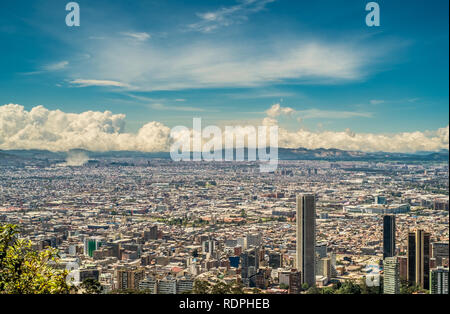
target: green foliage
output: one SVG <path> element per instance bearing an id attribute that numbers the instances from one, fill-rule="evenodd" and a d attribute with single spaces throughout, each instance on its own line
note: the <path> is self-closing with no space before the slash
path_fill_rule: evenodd
<path id="1" fill-rule="evenodd" d="M 231 286 L 223 282 L 220 282 L 216 284 L 211 288 L 210 294 L 222 295 L 227 294 L 231 294 Z"/>
<path id="2" fill-rule="evenodd" d="M 68 273 L 66 270 L 58 270 L 52 267 L 51 263 L 56 264 L 58 260 L 57 250 L 51 248 L 38 252 L 32 249 L 31 241 L 18 239 L 18 228 L 14 225 L 6 224 L 8 225 L 0 225 L 0 294 L 62 294 L 69 293 L 71 288 L 66 282 L 66 277 Z"/>
<path id="3" fill-rule="evenodd" d="M 192 291 L 193 294 L 215 294 L 219 295 L 230 294 L 244 294 L 243 286 L 239 283 L 230 283 L 228 284 L 224 282 L 219 282 L 215 284 L 210 284 L 209 282 L 200 280 L 196 280 L 194 283 L 194 287 Z"/>
<path id="4" fill-rule="evenodd" d="M 361 287 L 357 284 L 350 280 L 346 280 L 342 285 L 336 292 L 336 294 L 361 294 Z"/>
<path id="5" fill-rule="evenodd" d="M 280 289 L 285 289 L 285 290 L 289 289 L 289 285 L 283 283 L 281 284 L 280 285 Z"/>
<path id="6" fill-rule="evenodd" d="M 427 290 L 422 289 L 419 285 L 414 284 L 410 284 L 410 283 L 406 281 L 402 281 L 400 287 L 400 294 L 404 294 L 423 293 L 429 293 L 429 291 Z"/>
<path id="7" fill-rule="evenodd" d="M 306 293 L 309 294 L 322 294 L 322 290 L 314 286 L 312 287 L 311 287 L 308 289 L 307 289 Z"/>
<path id="8" fill-rule="evenodd" d="M 211 290 L 211 285 L 206 281 L 196 280 L 194 283 L 193 293 L 196 294 L 209 294 L 210 288 Z"/>
<path id="9" fill-rule="evenodd" d="M 306 290 L 306 294 L 380 294 L 382 290 L 378 287 L 368 287 L 364 279 L 361 279 L 358 284 L 352 280 L 347 280 L 343 283 L 338 281 L 333 282 L 332 286 L 326 287 L 325 288 L 311 287 Z"/>
<path id="10" fill-rule="evenodd" d="M 98 281 L 94 279 L 89 278 L 89 279 L 84 280 L 80 286 L 84 294 L 100 294 L 102 291 L 102 287 Z"/>

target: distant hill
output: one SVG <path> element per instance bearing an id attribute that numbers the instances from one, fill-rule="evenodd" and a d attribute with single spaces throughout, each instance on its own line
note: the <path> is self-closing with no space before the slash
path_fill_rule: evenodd
<path id="1" fill-rule="evenodd" d="M 279 160 L 316 160 L 339 161 L 413 161 L 449 161 L 449 150 L 443 150 L 436 152 L 400 153 L 396 153 L 376 152 L 372 153 L 334 149 L 313 149 L 299 148 L 295 149 L 279 148 Z M 26 160 L 46 161 L 52 163 L 52 161 L 64 161 L 67 156 L 68 152 L 52 152 L 44 150 L 0 150 L 0 158 L 3 162 L 8 161 L 8 164 L 15 161 L 22 162 Z M 166 152 L 152 153 L 144 152 L 126 151 L 95 152 L 79 149 L 70 151 L 73 152 L 83 152 L 91 159 L 137 158 L 150 159 L 170 159 L 170 154 Z M 245 158 L 247 159 L 249 149 L 245 149 Z"/>

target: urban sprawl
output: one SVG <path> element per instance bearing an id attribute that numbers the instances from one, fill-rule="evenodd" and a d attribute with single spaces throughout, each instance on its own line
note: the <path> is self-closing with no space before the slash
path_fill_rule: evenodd
<path id="1" fill-rule="evenodd" d="M 260 173 L 258 162 L 175 162 L 165 159 L 149 159 L 130 158 L 92 160 L 81 166 L 47 164 L 3 165 L 0 172 L 0 222 L 20 226 L 21 237 L 31 240 L 36 251 L 51 247 L 58 249 L 61 260 L 56 266 L 70 270 L 67 280 L 76 286 L 89 279 L 97 281 L 103 293 L 128 290 L 159 294 L 176 294 L 192 292 L 197 282 L 239 284 L 247 293 L 306 293 L 310 287 L 324 288 L 351 280 L 365 281 L 368 286 L 382 288 L 382 293 L 397 294 L 404 283 L 418 287 L 417 293 L 448 293 L 449 233 L 448 163 L 429 162 L 425 163 L 328 161 L 281 161 L 275 173 Z"/>

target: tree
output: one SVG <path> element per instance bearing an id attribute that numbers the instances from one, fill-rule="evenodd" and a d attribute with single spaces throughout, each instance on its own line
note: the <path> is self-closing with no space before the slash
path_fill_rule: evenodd
<path id="1" fill-rule="evenodd" d="M 0 294 L 62 294 L 69 293 L 71 288 L 66 282 L 67 271 L 57 269 L 50 264 L 58 264 L 58 257 L 57 250 L 51 248 L 38 252 L 32 249 L 31 241 L 20 239 L 18 237 L 18 227 L 14 225 L 9 224 L 5 225 L 0 225 Z"/>
<path id="2" fill-rule="evenodd" d="M 96 280 L 91 278 L 84 280 L 80 286 L 80 287 L 84 292 L 86 294 L 100 294 L 102 291 L 102 287 L 100 283 Z"/>
<path id="3" fill-rule="evenodd" d="M 350 280 L 346 280 L 336 292 L 336 294 L 361 294 L 361 287 Z"/>
<path id="4" fill-rule="evenodd" d="M 210 294 L 215 294 L 220 295 L 227 294 L 231 294 L 231 286 L 223 282 L 219 282 L 213 286 L 211 290 Z"/>
<path id="5" fill-rule="evenodd" d="M 279 285 L 280 289 L 285 289 L 285 290 L 289 289 L 289 285 L 285 284 L 286 283 L 282 283 Z"/>
<path id="6" fill-rule="evenodd" d="M 207 281 L 197 280 L 194 283 L 193 293 L 196 294 L 209 294 L 209 293 L 211 286 Z"/>
<path id="7" fill-rule="evenodd" d="M 230 290 L 231 294 L 244 294 L 244 291 L 242 283 L 237 283 L 233 285 L 232 285 Z"/>
<path id="8" fill-rule="evenodd" d="M 306 293 L 309 294 L 321 294 L 322 292 L 323 291 L 315 286 L 313 286 L 309 288 Z"/>

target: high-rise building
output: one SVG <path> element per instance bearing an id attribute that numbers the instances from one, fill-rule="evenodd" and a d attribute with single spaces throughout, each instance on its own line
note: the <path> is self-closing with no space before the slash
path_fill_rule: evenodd
<path id="1" fill-rule="evenodd" d="M 408 257 L 406 256 L 398 256 L 397 259 L 399 263 L 400 271 L 400 280 L 403 281 L 407 281 L 408 275 Z"/>
<path id="2" fill-rule="evenodd" d="M 247 248 L 256 247 L 260 246 L 262 241 L 261 234 L 250 234 L 248 235 L 247 236 Z"/>
<path id="3" fill-rule="evenodd" d="M 153 240 L 157 240 L 158 238 L 158 229 L 156 225 L 154 225 L 149 228 L 150 229 L 144 230 L 143 235 L 145 241 Z"/>
<path id="4" fill-rule="evenodd" d="M 102 242 L 101 238 L 97 237 L 89 237 L 84 239 L 84 255 L 86 256 L 93 257 L 93 252 L 99 248 L 101 246 Z"/>
<path id="5" fill-rule="evenodd" d="M 289 288 L 288 290 L 289 294 L 299 294 L 301 291 L 302 282 L 301 273 L 295 269 L 292 269 L 290 273 L 289 274 Z"/>
<path id="6" fill-rule="evenodd" d="M 395 228 L 396 230 L 395 221 L 395 216 L 393 215 L 385 215 L 383 218 L 383 259 L 395 256 Z"/>
<path id="7" fill-rule="evenodd" d="M 448 277 L 449 269 L 447 268 L 439 267 L 430 271 L 430 294 L 447 294 L 449 293 L 448 286 Z"/>
<path id="8" fill-rule="evenodd" d="M 247 250 L 240 255 L 241 267 L 241 276 L 244 282 L 254 274 L 259 267 L 259 248 L 252 248 Z"/>
<path id="9" fill-rule="evenodd" d="M 316 254 L 317 254 L 319 258 L 323 258 L 327 257 L 327 242 L 321 242 L 316 244 Z"/>
<path id="10" fill-rule="evenodd" d="M 430 234 L 419 229 L 414 232 L 409 232 L 408 237 L 408 276 L 407 278 L 409 283 L 417 285 L 424 289 L 429 289 L 429 278 L 430 270 L 429 266 L 430 260 Z"/>
<path id="11" fill-rule="evenodd" d="M 117 289 L 121 290 L 130 289 L 135 289 L 135 290 L 139 289 L 139 282 L 143 280 L 145 275 L 145 272 L 143 268 L 131 268 L 133 269 L 125 268 L 121 268 L 117 269 Z"/>
<path id="12" fill-rule="evenodd" d="M 400 267 L 398 259 L 395 257 L 386 257 L 384 260 L 384 294 L 399 294 L 400 290 Z"/>
<path id="13" fill-rule="evenodd" d="M 444 258 L 448 259 L 449 257 L 449 243 L 443 242 L 434 242 L 436 243 L 432 243 L 432 258 L 436 258 L 436 266 L 443 266 L 443 260 Z"/>
<path id="14" fill-rule="evenodd" d="M 310 287 L 315 285 L 315 250 L 316 246 L 315 239 L 315 220 L 316 216 L 315 203 L 315 196 L 310 194 L 305 194 L 303 195 L 298 195 L 296 201 L 296 213 L 297 215 L 296 220 L 297 224 L 296 247 L 296 260 L 297 268 L 301 273 L 302 283 L 307 283 Z"/>
<path id="15" fill-rule="evenodd" d="M 318 258 L 316 270 L 316 276 L 326 277 L 328 282 L 332 277 L 332 263 L 331 258 L 327 257 L 323 257 L 325 258 Z"/>
<path id="16" fill-rule="evenodd" d="M 271 252 L 269 255 L 269 261 L 268 263 L 270 267 L 274 269 L 281 268 L 282 266 L 282 256 L 280 253 L 276 252 Z"/>

